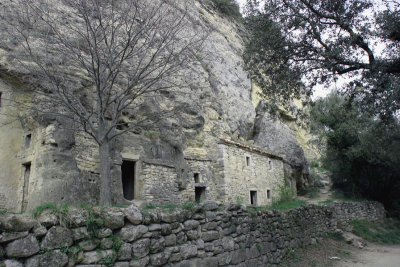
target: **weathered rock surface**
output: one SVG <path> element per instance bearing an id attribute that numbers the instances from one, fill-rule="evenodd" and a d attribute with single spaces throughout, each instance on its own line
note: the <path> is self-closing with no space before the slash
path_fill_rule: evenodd
<path id="1" fill-rule="evenodd" d="M 71 246 L 73 243 L 72 233 L 70 229 L 63 227 L 59 226 L 55 226 L 50 228 L 43 240 L 41 244 L 41 248 L 46 249 L 51 249 Z"/>
<path id="2" fill-rule="evenodd" d="M 384 218 L 384 210 L 382 205 L 376 202 L 331 203 L 323 206 L 310 205 L 284 212 L 267 210 L 263 211 L 250 211 L 238 205 L 220 206 L 216 204 L 216 209 L 206 211 L 200 207 L 183 216 L 168 217 L 169 223 L 160 223 L 160 218 L 149 219 L 148 225 L 134 225 L 127 221 L 125 226 L 120 229 L 103 228 L 101 232 L 106 232 L 108 237 L 96 238 L 86 235 L 85 227 L 71 226 L 71 229 L 57 225 L 46 228 L 47 234 L 40 240 L 33 235 L 36 229 L 31 229 L 26 236 L 14 236 L 15 240 L 0 244 L 0 266 L 24 266 L 28 267 L 45 266 L 83 266 L 88 267 L 109 265 L 122 267 L 129 266 L 206 266 L 224 266 L 228 265 L 253 266 L 278 265 L 282 260 L 287 250 L 318 243 L 319 238 L 330 232 L 342 231 L 348 228 L 348 222 L 356 219 L 369 219 L 378 220 Z M 349 243 L 359 246 L 363 245 L 352 235 L 345 235 Z M 173 212 L 164 213 L 179 215 L 182 210 L 178 209 Z M 5 237 L 7 233 L 2 230 L 0 234 Z M 169 235 L 162 235 L 163 230 Z M 78 238 L 73 239 L 73 232 Z M 121 214 L 115 213 L 117 219 Z M 2 248 L 6 249 L 2 256 Z"/>
<path id="3" fill-rule="evenodd" d="M 14 214 L 2 214 L 4 215 L 0 215 L 0 230 L 4 230 L 10 232 L 17 232 L 28 231 L 32 229 L 35 224 L 35 222 L 31 217 L 27 216 L 18 216 Z"/>
<path id="4" fill-rule="evenodd" d="M 134 205 L 130 205 L 127 209 L 124 209 L 125 218 L 131 223 L 135 225 L 139 224 L 141 223 L 143 219 L 142 214 L 138 207 Z"/>
<path id="5" fill-rule="evenodd" d="M 37 253 L 40 249 L 39 244 L 37 240 L 34 236 L 29 236 L 24 238 L 13 241 L 6 246 L 6 252 L 7 256 L 12 258 L 13 257 L 19 258 L 28 257 Z"/>
<path id="6" fill-rule="evenodd" d="M 123 227 L 120 232 L 119 234 L 122 240 L 127 242 L 131 242 L 138 239 L 144 235 L 142 234 L 144 234 L 148 232 L 148 227 L 143 225 L 137 225 L 139 226 L 132 225 L 128 225 L 124 227 Z"/>
<path id="7" fill-rule="evenodd" d="M 294 132 L 286 125 L 276 118 L 272 118 L 270 114 L 264 110 L 262 101 L 258 107 L 254 130 L 255 135 L 254 140 L 256 145 L 265 149 L 285 156 L 285 161 L 290 167 L 289 172 L 298 184 L 297 185 L 297 189 L 304 189 L 308 184 L 308 163 L 304 155 L 304 151 L 298 143 Z"/>

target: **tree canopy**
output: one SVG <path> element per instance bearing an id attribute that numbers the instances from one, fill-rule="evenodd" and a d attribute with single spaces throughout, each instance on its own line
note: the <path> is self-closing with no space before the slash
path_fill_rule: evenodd
<path id="1" fill-rule="evenodd" d="M 264 92 L 277 94 L 285 97 L 297 94 L 303 87 L 299 84 L 300 78 L 305 84 L 305 89 L 309 94 L 315 84 L 322 83 L 329 86 L 341 76 L 349 82 L 342 88 L 348 95 L 362 97 L 367 105 L 385 116 L 389 116 L 400 108 L 400 95 L 399 91 L 400 77 L 400 5 L 397 1 L 384 0 L 380 3 L 366 0 L 328 0 L 324 1 L 312 0 L 248 0 L 246 7 L 246 21 L 250 34 L 246 55 L 246 60 L 257 83 L 264 83 Z"/>
<path id="2" fill-rule="evenodd" d="M 331 173 L 331 177 L 335 187 L 344 191 L 349 197 L 361 197 L 381 201 L 393 215 L 400 216 L 400 199 L 398 192 L 400 188 L 400 126 L 397 120 L 383 122 L 372 113 L 363 111 L 360 107 L 361 103 L 340 95 L 336 91 L 326 98 L 316 101 L 312 107 L 311 114 L 314 129 L 326 138 L 326 149 L 323 164 Z"/>

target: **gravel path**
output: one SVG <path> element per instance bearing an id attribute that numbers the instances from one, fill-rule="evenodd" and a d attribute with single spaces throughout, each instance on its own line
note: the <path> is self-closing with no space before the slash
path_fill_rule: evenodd
<path id="1" fill-rule="evenodd" d="M 387 267 L 400 267 L 400 245 L 383 245 L 368 243 L 368 246 L 362 249 L 356 249 L 352 250 L 351 257 L 338 261 L 336 266 L 339 267 Z"/>

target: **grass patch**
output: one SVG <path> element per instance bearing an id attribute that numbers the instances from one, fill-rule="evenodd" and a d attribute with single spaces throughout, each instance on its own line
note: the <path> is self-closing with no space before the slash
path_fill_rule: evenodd
<path id="1" fill-rule="evenodd" d="M 6 214 L 7 212 L 7 210 L 1 209 L 0 210 L 0 215 Z"/>
<path id="2" fill-rule="evenodd" d="M 311 188 L 309 192 L 309 198 L 314 199 L 318 197 L 319 195 L 319 189 L 314 187 L 315 188 Z"/>
<path id="3" fill-rule="evenodd" d="M 158 208 L 165 210 L 172 210 L 179 209 L 192 210 L 197 204 L 192 202 L 188 202 L 180 205 L 171 203 L 163 205 L 159 205 L 149 204 L 143 207 L 143 210 L 150 210 Z"/>
<path id="4" fill-rule="evenodd" d="M 329 199 L 327 200 L 318 202 L 319 205 L 328 204 L 328 203 L 332 203 L 335 201 L 333 200 Z"/>
<path id="5" fill-rule="evenodd" d="M 272 204 L 272 205 L 268 208 L 273 210 L 275 209 L 280 210 L 293 209 L 301 206 L 302 205 L 306 205 L 307 203 L 307 202 L 303 200 L 293 199 L 288 201 L 282 202 L 277 202 Z"/>
<path id="6" fill-rule="evenodd" d="M 366 220 L 354 220 L 350 223 L 353 227 L 353 231 L 356 235 L 361 237 L 367 240 L 383 244 L 396 244 L 400 243 L 400 222 L 396 220 L 388 220 L 382 221 L 378 221 L 374 222 Z"/>
<path id="7" fill-rule="evenodd" d="M 332 233 L 328 233 L 327 232 L 326 237 L 336 241 L 344 241 L 345 239 L 342 233 L 338 232 L 334 232 Z"/>
<path id="8" fill-rule="evenodd" d="M 359 196 L 353 195 L 355 196 L 350 196 L 344 193 L 343 191 L 339 190 L 334 190 L 332 193 L 332 198 L 335 200 L 345 202 L 358 202 L 365 201 L 366 199 Z"/>
<path id="9" fill-rule="evenodd" d="M 46 203 L 37 207 L 32 211 L 32 215 L 34 218 L 38 218 L 45 210 L 49 210 L 53 211 L 57 213 L 58 212 L 58 208 L 56 204 L 52 203 Z"/>

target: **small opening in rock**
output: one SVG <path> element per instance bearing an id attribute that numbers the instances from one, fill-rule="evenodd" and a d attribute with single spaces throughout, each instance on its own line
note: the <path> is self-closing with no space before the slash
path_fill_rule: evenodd
<path id="1" fill-rule="evenodd" d="M 122 176 L 123 194 L 125 199 L 129 200 L 133 200 L 135 195 L 134 196 L 135 186 L 135 174 L 136 162 L 132 161 L 123 161 L 121 168 Z"/>
<path id="2" fill-rule="evenodd" d="M 270 199 L 271 195 L 270 197 L 270 191 L 271 190 L 267 189 L 267 199 Z"/>

